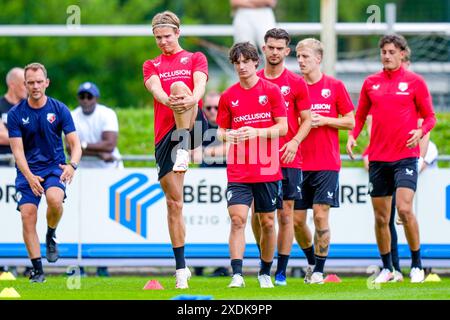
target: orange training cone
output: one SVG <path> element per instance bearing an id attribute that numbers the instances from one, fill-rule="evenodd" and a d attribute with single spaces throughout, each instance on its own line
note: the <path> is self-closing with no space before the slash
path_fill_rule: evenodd
<path id="1" fill-rule="evenodd" d="M 343 281 L 335 274 L 329 274 L 324 280 L 325 283 L 339 283 Z"/>
<path id="2" fill-rule="evenodd" d="M 162 285 L 156 280 L 149 280 L 146 284 L 143 289 L 146 290 L 162 290 L 164 289 Z"/>

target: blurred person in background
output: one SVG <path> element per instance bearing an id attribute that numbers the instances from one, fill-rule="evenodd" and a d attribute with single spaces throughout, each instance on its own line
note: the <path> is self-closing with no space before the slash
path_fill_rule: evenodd
<path id="1" fill-rule="evenodd" d="M 231 10 L 232 8 L 234 43 L 248 41 L 257 47 L 258 51 L 262 53 L 262 47 L 264 44 L 264 36 L 266 31 L 276 26 L 276 21 L 274 11 L 278 0 L 230 0 Z"/>

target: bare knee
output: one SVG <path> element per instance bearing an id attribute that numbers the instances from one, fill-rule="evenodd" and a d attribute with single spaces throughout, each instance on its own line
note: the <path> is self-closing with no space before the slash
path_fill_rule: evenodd
<path id="1" fill-rule="evenodd" d="M 375 221 L 377 226 L 380 227 L 387 227 L 389 225 L 390 217 L 391 216 L 388 216 L 380 214 L 376 214 L 375 217 Z"/>
<path id="2" fill-rule="evenodd" d="M 190 89 L 184 82 L 180 81 L 175 81 L 177 82 L 172 83 L 170 87 L 170 90 L 171 94 L 176 95 L 185 94 L 192 95 L 192 93 Z"/>
<path id="3" fill-rule="evenodd" d="M 306 214 L 294 214 L 294 226 L 295 230 L 303 230 L 306 226 L 307 228 L 306 218 Z"/>
<path id="4" fill-rule="evenodd" d="M 22 223 L 24 231 L 30 231 L 35 230 L 35 228 L 37 220 L 37 212 L 32 211 L 28 210 L 21 211 L 21 213 Z"/>
<path id="5" fill-rule="evenodd" d="M 274 228 L 274 217 L 273 217 L 266 215 L 263 214 L 261 217 L 261 228 L 264 233 L 268 233 L 273 232 Z"/>
<path id="6" fill-rule="evenodd" d="M 328 225 L 328 219 L 327 215 L 321 214 L 319 213 L 314 215 L 314 223 L 316 227 L 324 227 Z"/>
<path id="7" fill-rule="evenodd" d="M 290 211 L 283 210 L 278 216 L 278 220 L 279 224 L 284 226 L 289 225 L 291 225 L 293 220 L 292 216 L 290 212 Z"/>
<path id="8" fill-rule="evenodd" d="M 408 224 L 413 218 L 414 220 L 414 215 L 412 209 L 412 207 L 406 204 L 400 204 L 397 206 L 397 210 L 399 215 L 401 219 L 404 224 Z"/>
<path id="9" fill-rule="evenodd" d="M 231 217 L 231 223 L 232 229 L 236 230 L 240 230 L 245 228 L 246 221 L 245 220 L 245 219 L 240 216 L 236 215 Z"/>
<path id="10" fill-rule="evenodd" d="M 181 213 L 183 206 L 183 202 L 180 200 L 171 199 L 167 199 L 166 201 L 169 214 L 169 216 L 173 215 L 173 212 L 176 216 L 176 214 Z"/>
<path id="11" fill-rule="evenodd" d="M 62 200 L 60 197 L 56 196 L 46 196 L 48 208 L 53 211 L 58 211 L 62 209 Z"/>

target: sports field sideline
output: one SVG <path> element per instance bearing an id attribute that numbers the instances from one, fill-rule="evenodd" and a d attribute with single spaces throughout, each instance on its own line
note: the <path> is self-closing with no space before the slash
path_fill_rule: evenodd
<path id="1" fill-rule="evenodd" d="M 199 296 L 210 299 L 219 300 L 341 300 L 450 300 L 450 278 L 441 276 L 441 282 L 427 282 L 419 284 L 411 284 L 406 276 L 404 282 L 383 284 L 378 289 L 371 285 L 368 277 L 341 277 L 342 283 L 326 283 L 322 285 L 305 285 L 302 278 L 294 278 L 288 277 L 288 286 L 269 289 L 261 289 L 255 276 L 245 276 L 246 288 L 232 289 L 227 288 L 229 277 L 192 277 L 189 284 L 190 288 L 185 290 L 174 290 L 174 276 L 151 276 L 147 277 L 127 276 L 115 276 L 108 278 L 86 277 L 78 280 L 59 275 L 57 276 L 49 276 L 45 284 L 29 283 L 28 279 L 21 277 L 14 281 L 0 281 L 0 292 L 5 288 L 14 288 L 21 297 L 16 299 L 36 300 L 168 300 L 180 295 Z M 150 280 L 157 280 L 162 286 L 164 290 L 143 290 L 144 285 Z M 0 300 L 8 300 L 13 298 L 0 298 Z M 80 288 L 76 289 L 78 283 Z"/>

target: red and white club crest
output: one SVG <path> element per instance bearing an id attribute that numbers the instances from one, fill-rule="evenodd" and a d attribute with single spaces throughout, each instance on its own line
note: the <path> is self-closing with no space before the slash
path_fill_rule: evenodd
<path id="1" fill-rule="evenodd" d="M 261 95 L 263 96 L 259 96 L 259 102 L 261 105 L 265 105 L 268 101 L 268 99 L 266 95 Z"/>
<path id="2" fill-rule="evenodd" d="M 321 94 L 323 98 L 326 98 L 330 97 L 331 93 L 331 90 L 329 89 L 322 89 Z"/>
<path id="3" fill-rule="evenodd" d="M 288 86 L 282 86 L 281 89 L 281 93 L 285 96 L 289 94 L 290 92 L 290 87 Z"/>
<path id="4" fill-rule="evenodd" d="M 398 86 L 398 89 L 403 92 L 408 89 L 408 83 L 404 82 L 400 82 Z"/>
<path id="5" fill-rule="evenodd" d="M 53 123 L 56 119 L 56 115 L 53 113 L 48 113 L 47 116 L 47 120 L 48 122 Z"/>
<path id="6" fill-rule="evenodd" d="M 183 57 L 180 59 L 180 63 L 183 64 L 187 64 L 188 62 L 188 57 Z"/>

